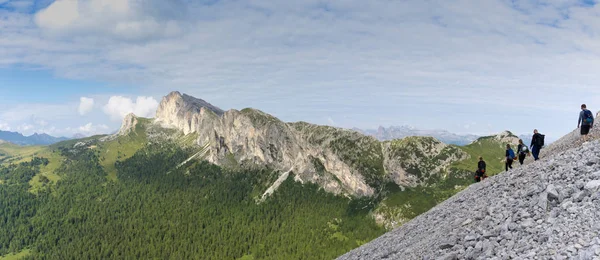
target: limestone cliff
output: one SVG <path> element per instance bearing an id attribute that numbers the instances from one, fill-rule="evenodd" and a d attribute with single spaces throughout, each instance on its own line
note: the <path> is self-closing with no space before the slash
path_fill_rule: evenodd
<path id="1" fill-rule="evenodd" d="M 124 119 L 121 127 L 117 134 L 119 136 L 127 135 L 128 134 L 134 131 L 138 123 L 137 117 L 132 113 L 127 114 Z"/>
<path id="2" fill-rule="evenodd" d="M 287 123 L 259 110 L 249 108 L 239 111 L 234 109 L 225 111 L 205 101 L 177 92 L 173 92 L 163 98 L 157 110 L 154 125 L 166 128 L 176 129 L 186 135 L 194 136 L 196 145 L 207 148 L 205 159 L 218 165 L 227 165 L 233 161 L 243 165 L 265 165 L 284 172 L 291 169 L 296 181 L 316 183 L 329 192 L 358 196 L 372 196 L 386 183 L 393 182 L 401 186 L 413 186 L 426 184 L 429 177 L 443 173 L 450 164 L 468 157 L 466 153 L 455 146 L 444 144 L 432 138 L 407 138 L 382 143 L 373 137 L 351 130 L 315 125 L 303 122 Z M 136 122 L 134 117 L 127 117 L 119 133 L 130 131 Z"/>
<path id="3" fill-rule="evenodd" d="M 336 193 L 345 193 L 360 196 L 368 196 L 374 194 L 374 189 L 366 183 L 362 173 L 338 157 L 331 149 L 319 147 L 302 138 L 302 134 L 290 124 L 285 123 L 274 117 L 256 109 L 230 110 L 226 112 L 204 101 L 177 92 L 173 92 L 163 98 L 157 110 L 155 122 L 165 127 L 180 129 L 184 134 L 197 133 L 197 145 L 208 145 L 209 151 L 205 158 L 209 161 L 216 164 L 224 164 L 233 157 L 237 162 L 263 165 L 267 165 L 282 171 L 290 169 L 299 177 L 299 181 L 319 183 L 325 190 Z"/>

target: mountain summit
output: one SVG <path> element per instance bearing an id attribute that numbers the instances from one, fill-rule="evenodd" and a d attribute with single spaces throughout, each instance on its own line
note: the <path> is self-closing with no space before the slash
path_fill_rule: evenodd
<path id="1" fill-rule="evenodd" d="M 464 170 L 450 169 L 459 162 L 474 157 L 461 148 L 443 143 L 431 137 L 415 137 L 381 142 L 373 137 L 364 135 L 356 131 L 326 126 L 315 125 L 304 122 L 287 123 L 257 109 L 247 108 L 240 111 L 233 109 L 225 111 L 201 99 L 174 91 L 164 97 L 161 101 L 152 124 L 164 128 L 173 129 L 193 139 L 193 143 L 199 147 L 204 147 L 202 159 L 221 166 L 226 166 L 232 163 L 249 166 L 254 165 L 262 165 L 282 172 L 281 178 L 287 177 L 282 173 L 293 172 L 294 180 L 304 183 L 316 183 L 328 192 L 358 196 L 373 196 L 387 183 L 393 183 L 402 187 L 415 187 L 421 185 L 428 185 L 437 180 L 445 178 L 451 172 L 464 178 L 469 178 Z M 127 117 L 119 133 L 127 133 L 136 122 L 136 117 Z M 513 142 L 506 133 L 497 138 L 496 142 Z"/>
<path id="2" fill-rule="evenodd" d="M 274 117 L 256 109 L 230 110 L 225 112 L 219 108 L 205 101 L 177 92 L 173 92 L 163 98 L 157 110 L 155 122 L 164 127 L 180 130 L 187 135 L 192 134 L 197 136 L 195 143 L 201 146 L 207 146 L 208 150 L 205 159 L 218 165 L 228 164 L 233 158 L 237 163 L 267 165 L 284 172 L 292 170 L 297 174 L 298 181 L 318 183 L 328 191 L 336 193 L 348 193 L 354 195 L 372 195 L 374 191 L 373 187 L 368 185 L 364 174 L 348 160 L 344 161 L 339 153 L 343 153 L 325 145 L 333 140 L 350 138 L 354 140 L 364 139 L 366 143 L 378 145 L 377 141 L 363 136 L 352 131 L 346 131 L 330 128 L 309 129 L 309 125 L 300 123 L 294 124 L 285 123 Z M 312 142 L 308 135 L 317 134 L 320 129 L 322 136 L 322 142 Z M 385 172 L 380 170 L 373 178 L 384 179 Z M 329 136 L 328 132 L 339 134 Z"/>

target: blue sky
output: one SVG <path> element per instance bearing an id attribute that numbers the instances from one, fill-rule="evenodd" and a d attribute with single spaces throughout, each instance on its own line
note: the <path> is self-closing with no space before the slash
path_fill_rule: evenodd
<path id="1" fill-rule="evenodd" d="M 118 129 L 121 117 L 129 112 L 151 117 L 162 96 L 176 90 L 201 98 L 224 109 L 258 108 L 287 121 L 305 121 L 342 127 L 375 128 L 380 125 L 409 125 L 426 129 L 444 129 L 459 133 L 491 134 L 506 130 L 529 134 L 534 127 L 554 138 L 575 129 L 580 103 L 586 103 L 594 111 L 600 110 L 600 6 L 589 0 L 520 1 L 516 0 L 489 0 L 327 1 L 311 0 L 283 1 L 249 0 L 245 1 L 77 0 L 40 1 L 22 0 L 0 0 L 0 129 L 30 134 L 37 132 L 61 135 L 108 133 Z"/>

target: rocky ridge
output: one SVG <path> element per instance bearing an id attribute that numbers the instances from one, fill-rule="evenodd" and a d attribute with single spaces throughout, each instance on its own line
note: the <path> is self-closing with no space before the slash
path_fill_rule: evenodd
<path id="1" fill-rule="evenodd" d="M 383 142 L 383 154 L 387 171 L 391 173 L 396 183 L 406 186 L 414 186 L 410 184 L 426 181 L 433 175 L 443 172 L 453 163 L 459 161 L 469 158 L 470 155 L 457 147 L 448 145 L 431 137 L 408 137 L 398 140 Z M 397 159 L 402 157 L 402 161 Z"/>
<path id="2" fill-rule="evenodd" d="M 483 182 L 472 185 L 468 188 L 402 226 L 338 258 L 339 259 L 405 259 L 600 259 L 600 184 L 600 141 L 593 141 L 570 149 L 549 153 L 547 157 L 530 164 L 490 178 Z"/>
<path id="3" fill-rule="evenodd" d="M 20 133 L 16 132 L 4 131 L 0 130 L 0 139 L 14 144 L 27 146 L 30 145 L 48 145 L 67 140 L 71 138 L 61 137 L 54 137 L 47 134 L 42 133 L 42 134 L 35 133 L 29 136 L 25 136 Z"/>
<path id="4" fill-rule="evenodd" d="M 237 162 L 271 166 L 276 169 L 284 171 L 291 169 L 299 176 L 299 181 L 318 183 L 328 191 L 336 193 L 344 193 L 360 196 L 369 196 L 374 194 L 374 188 L 369 186 L 360 172 L 342 160 L 331 149 L 323 149 L 303 139 L 292 124 L 285 123 L 274 117 L 256 109 L 230 110 L 224 112 L 204 101 L 174 91 L 162 99 L 156 114 L 155 122 L 161 126 L 181 130 L 185 134 L 195 133 L 198 137 L 196 141 L 198 145 L 210 147 L 205 159 L 218 165 L 226 164 L 233 158 Z"/>
<path id="5" fill-rule="evenodd" d="M 263 165 L 282 172 L 291 170 L 296 181 L 316 183 L 329 192 L 355 196 L 372 196 L 388 182 L 393 182 L 402 187 L 425 185 L 431 177 L 445 173 L 453 163 L 467 158 L 471 156 L 455 146 L 448 145 L 428 137 L 418 137 L 382 142 L 353 130 L 311 124 L 303 122 L 287 123 L 259 110 L 248 108 L 240 110 L 233 109 L 225 111 L 201 99 L 174 91 L 161 100 L 154 119 L 146 122 L 148 136 L 170 136 L 155 129 L 172 129 L 194 140 L 194 145 L 207 149 L 202 159 L 221 166 L 233 164 L 248 165 Z M 128 135 L 142 119 L 129 114 L 123 121 L 123 125 L 117 134 L 104 138 L 110 141 L 120 135 Z"/>
<path id="6" fill-rule="evenodd" d="M 138 123 L 138 119 L 137 118 L 133 113 L 128 113 L 123 120 L 121 127 L 117 133 L 116 135 L 121 136 L 123 136 L 135 131 L 135 127 L 136 127 Z"/>

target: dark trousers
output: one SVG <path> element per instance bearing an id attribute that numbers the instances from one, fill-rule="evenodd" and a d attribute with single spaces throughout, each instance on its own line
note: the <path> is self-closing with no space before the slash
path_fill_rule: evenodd
<path id="1" fill-rule="evenodd" d="M 478 169 L 475 173 L 475 182 L 479 182 L 484 179 L 487 178 L 487 174 L 486 176 L 485 173 L 481 172 L 482 171 Z"/>
<path id="2" fill-rule="evenodd" d="M 539 147 L 535 145 L 532 148 L 532 154 L 535 160 L 537 161 L 539 159 L 540 147 Z"/>
<path id="3" fill-rule="evenodd" d="M 509 168 L 512 169 L 512 167 L 513 159 L 507 159 L 505 165 L 505 169 L 507 172 Z"/>
<path id="4" fill-rule="evenodd" d="M 519 154 L 519 158 L 518 156 L 519 162 L 522 166 L 526 157 L 526 154 Z"/>

